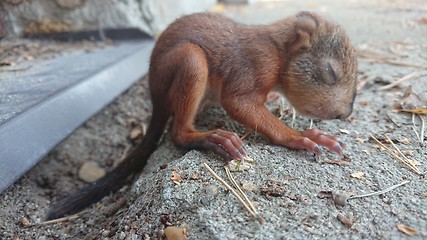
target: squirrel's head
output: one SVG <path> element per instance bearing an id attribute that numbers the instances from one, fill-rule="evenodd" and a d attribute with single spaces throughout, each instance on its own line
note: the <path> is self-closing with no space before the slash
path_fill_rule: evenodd
<path id="1" fill-rule="evenodd" d="M 283 91 L 286 97 L 297 111 L 301 114 L 307 116 L 322 119 L 342 119 L 346 118 L 351 114 L 356 93 L 357 73 L 357 61 L 355 51 L 347 35 L 342 27 L 328 21 L 323 20 L 316 30 L 316 36 L 311 42 L 309 48 L 305 50 L 295 57 L 289 62 L 289 66 L 283 77 L 281 82 Z"/>

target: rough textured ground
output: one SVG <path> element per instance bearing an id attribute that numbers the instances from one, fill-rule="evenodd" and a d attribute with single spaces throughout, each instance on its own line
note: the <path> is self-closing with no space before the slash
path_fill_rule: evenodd
<path id="1" fill-rule="evenodd" d="M 374 4 L 367 1 L 352 1 L 345 4 L 334 1 L 285 3 L 266 3 L 249 7 L 237 7 L 216 10 L 245 22 L 256 23 L 268 22 L 303 9 L 319 11 L 343 24 L 359 51 L 360 89 L 354 107 L 354 113 L 348 121 L 339 120 L 315 122 L 314 126 L 343 139 L 347 147 L 344 159 L 328 153 L 315 157 L 310 153 L 274 146 L 252 132 L 245 141 L 256 163 L 249 171 L 233 175 L 243 185 L 265 221 L 262 225 L 255 221 L 233 196 L 209 174 L 201 163 L 207 162 L 221 177 L 225 178 L 222 161 L 216 155 L 192 151 L 187 153 L 172 146 L 168 134 L 142 175 L 132 187 L 125 187 L 120 191 L 104 199 L 76 217 L 59 223 L 43 224 L 43 218 L 49 204 L 55 199 L 85 184 L 76 176 L 79 168 L 85 161 L 93 161 L 110 170 L 134 143 L 128 138 L 133 125 L 148 122 L 150 107 L 146 80 L 142 80 L 78 130 L 55 149 L 31 171 L 0 195 L 0 238 L 5 239 L 95 239 L 103 238 L 126 239 L 156 239 L 161 233 L 161 214 L 169 214 L 169 221 L 174 225 L 186 228 L 191 239 L 416 239 L 427 239 L 427 182 L 379 147 L 369 137 L 370 133 L 383 139 L 385 133 L 410 158 L 419 162 L 422 170 L 427 168 L 426 137 L 422 146 L 413 128 L 411 115 L 392 112 L 394 102 L 400 98 L 407 86 L 412 85 L 413 91 L 422 97 L 427 98 L 427 46 L 425 40 L 427 36 L 427 7 L 424 1 L 380 1 Z M 214 109 L 201 115 L 197 124 L 202 128 L 209 129 L 219 127 L 235 131 L 242 135 L 246 130 L 223 115 L 222 110 Z M 408 184 L 381 195 L 349 200 L 345 207 L 337 206 L 332 199 L 319 196 L 319 191 L 348 192 L 362 194 L 381 190 L 409 179 Z M 389 90 L 379 90 L 379 88 L 414 72 L 420 74 Z M 308 120 L 298 117 L 293 123 L 296 129 L 307 129 L 310 124 Z M 410 236 L 397 229 L 399 224 L 416 229 L 415 236 Z M 348 227 L 336 218 L 339 213 L 354 221 L 353 227 Z M 178 186 L 170 180 L 173 170 L 184 178 Z M 344 160 L 348 163 L 343 165 L 330 164 L 327 160 Z M 421 120 L 415 117 L 416 131 L 420 131 Z M 360 179 L 350 176 L 358 171 L 364 174 Z M 291 125 L 291 117 L 287 116 L 284 121 Z M 272 109 L 278 109 L 274 103 Z"/>

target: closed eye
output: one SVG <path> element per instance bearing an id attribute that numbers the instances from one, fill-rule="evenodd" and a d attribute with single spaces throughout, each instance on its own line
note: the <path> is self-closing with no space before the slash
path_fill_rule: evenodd
<path id="1" fill-rule="evenodd" d="M 337 83 L 338 81 L 338 79 L 336 73 L 334 69 L 330 63 L 328 63 L 327 72 L 330 78 L 333 82 L 333 83 Z"/>

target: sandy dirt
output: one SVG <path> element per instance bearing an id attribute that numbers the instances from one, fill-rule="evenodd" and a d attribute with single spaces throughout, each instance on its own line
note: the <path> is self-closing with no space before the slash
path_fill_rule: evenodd
<path id="1" fill-rule="evenodd" d="M 334 19 L 346 28 L 359 53 L 359 90 L 352 117 L 345 121 L 315 121 L 313 125 L 343 139 L 347 146 L 344 159 L 328 153 L 315 157 L 307 152 L 290 150 L 272 145 L 256 134 L 252 134 L 245 140 L 252 156 L 257 162 L 250 171 L 235 175 L 241 184 L 248 186 L 248 194 L 267 223 L 261 225 L 252 219 L 232 196 L 210 176 L 201 163 L 207 162 L 224 178 L 223 163 L 217 156 L 196 151 L 187 152 L 172 145 L 168 133 L 158 150 L 152 155 L 150 164 L 132 187 L 125 187 L 75 217 L 56 223 L 43 223 L 49 205 L 56 199 L 86 184 L 78 178 L 78 170 L 86 161 L 93 161 L 106 170 L 111 170 L 137 141 L 130 138 L 132 129 L 149 121 L 151 108 L 147 87 L 147 80 L 143 79 L 81 127 L 54 149 L 35 167 L 0 195 L 0 239 L 156 239 L 161 232 L 160 220 L 162 213 L 169 213 L 171 224 L 187 228 L 190 239 L 349 239 L 427 239 L 427 180 L 408 168 L 377 145 L 368 135 L 373 134 L 389 147 L 393 147 L 385 141 L 385 134 L 424 172 L 427 168 L 427 138 L 420 139 L 422 122 L 418 116 L 394 112 L 393 109 L 409 85 L 422 98 L 427 99 L 427 5 L 422 1 L 379 1 L 374 4 L 369 1 L 351 1 L 343 5 L 330 0 L 313 3 L 305 0 L 293 5 L 289 2 L 215 9 L 226 15 L 246 23 L 266 23 L 303 9 L 317 11 Z M 218 127 L 235 131 L 242 135 L 247 130 L 225 116 L 221 109 L 213 109 L 201 115 L 197 123 L 203 130 Z M 345 206 L 339 206 L 321 192 L 362 194 L 382 190 L 405 181 L 411 181 L 385 194 L 349 200 Z M 285 122 L 299 129 L 308 129 L 310 121 L 298 116 L 293 124 L 288 110 Z M 169 179 L 173 170 L 185 177 L 179 186 Z M 411 76 L 397 86 L 382 91 L 381 88 L 406 76 Z M 336 218 L 340 214 L 354 224 L 350 227 Z M 271 105 L 273 111 L 277 110 L 279 103 Z"/>

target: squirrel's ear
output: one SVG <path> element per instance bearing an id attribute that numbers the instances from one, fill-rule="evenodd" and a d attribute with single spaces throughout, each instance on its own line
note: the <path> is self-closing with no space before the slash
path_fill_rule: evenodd
<path id="1" fill-rule="evenodd" d="M 296 38 L 292 46 L 292 52 L 293 54 L 297 54 L 307 50 L 310 48 L 311 43 L 310 39 L 310 35 L 306 32 L 299 30 L 297 30 L 296 37 Z"/>
<path id="2" fill-rule="evenodd" d="M 310 48 L 311 44 L 314 40 L 318 26 L 318 16 L 312 13 L 308 12 L 301 12 L 297 14 L 296 19 L 295 30 L 296 36 L 295 40 L 293 44 L 292 51 L 294 53 L 298 53 L 306 50 Z"/>

